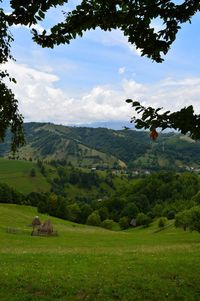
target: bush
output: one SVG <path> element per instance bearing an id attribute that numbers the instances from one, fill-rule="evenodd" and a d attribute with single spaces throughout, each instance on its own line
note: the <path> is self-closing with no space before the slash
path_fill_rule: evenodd
<path id="1" fill-rule="evenodd" d="M 195 230 L 199 232 L 200 232 L 200 206 L 195 206 L 197 207 L 192 207 L 189 211 L 190 224 L 189 226 L 191 231 Z"/>
<path id="2" fill-rule="evenodd" d="M 170 220 L 174 219 L 175 217 L 175 212 L 171 210 L 172 211 L 168 211 L 167 215 L 167 219 Z"/>
<path id="3" fill-rule="evenodd" d="M 175 217 L 175 227 L 180 227 L 184 229 L 185 232 L 188 226 L 189 228 L 191 221 L 190 214 L 190 210 L 185 210 L 183 211 L 178 213 Z"/>
<path id="4" fill-rule="evenodd" d="M 96 226 L 100 226 L 101 224 L 101 220 L 99 215 L 98 212 L 93 212 L 88 216 L 87 220 L 87 224 L 89 225 Z"/>
<path id="5" fill-rule="evenodd" d="M 128 217 L 121 217 L 119 221 L 120 228 L 123 230 L 129 228 L 129 221 Z"/>
<path id="6" fill-rule="evenodd" d="M 122 212 L 122 216 L 126 216 L 130 219 L 135 218 L 137 215 L 139 211 L 137 205 L 136 207 L 135 203 L 128 203 L 124 208 Z"/>
<path id="7" fill-rule="evenodd" d="M 165 227 L 166 223 L 166 218 L 162 217 L 158 220 L 158 227 L 161 229 Z"/>
<path id="8" fill-rule="evenodd" d="M 148 225 L 149 227 L 149 225 L 151 222 L 152 221 L 150 217 L 143 213 L 139 213 L 137 216 L 136 221 L 136 225 L 139 225 L 137 226 L 142 225 L 147 227 Z"/>
<path id="9" fill-rule="evenodd" d="M 30 172 L 30 177 L 35 177 L 36 176 L 36 172 L 34 168 L 32 168 Z"/>
<path id="10" fill-rule="evenodd" d="M 73 222 L 79 222 L 81 211 L 79 205 L 77 203 L 73 203 L 73 204 L 68 205 L 66 209 L 68 213 L 68 220 L 69 220 Z"/>
<path id="11" fill-rule="evenodd" d="M 200 232 L 200 206 L 195 206 L 188 210 L 185 210 L 177 214 L 175 220 L 175 226 L 177 227 L 181 227 L 185 230 L 189 227 L 190 230 L 195 230 L 199 232 Z"/>
<path id="12" fill-rule="evenodd" d="M 154 217 L 155 219 L 155 216 L 153 212 L 151 211 L 150 210 L 147 214 L 148 217 L 152 220 Z"/>
<path id="13" fill-rule="evenodd" d="M 163 216 L 162 215 L 163 206 L 160 204 L 156 204 L 153 208 L 152 210 L 154 215 L 154 216 L 159 217 Z"/>
<path id="14" fill-rule="evenodd" d="M 197 204 L 200 204 L 200 191 L 198 191 L 198 193 L 192 197 L 192 201 Z"/>
<path id="15" fill-rule="evenodd" d="M 110 219 L 105 219 L 102 223 L 102 227 L 109 230 L 112 230 L 114 225 L 114 221 Z"/>

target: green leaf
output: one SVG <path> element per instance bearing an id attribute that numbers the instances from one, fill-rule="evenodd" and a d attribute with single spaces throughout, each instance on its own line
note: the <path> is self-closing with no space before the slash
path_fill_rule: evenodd
<path id="1" fill-rule="evenodd" d="M 126 99 L 127 104 L 128 103 L 132 103 L 134 101 L 131 99 Z"/>
<path id="2" fill-rule="evenodd" d="M 133 107 L 137 106 L 141 106 L 139 102 L 138 101 L 134 101 L 133 103 L 132 101 L 132 105 Z"/>
<path id="3" fill-rule="evenodd" d="M 12 78 L 11 81 L 16 84 L 17 82 L 15 78 Z"/>
<path id="4" fill-rule="evenodd" d="M 41 18 L 44 19 L 45 15 L 43 11 L 41 10 L 39 10 L 38 13 Z"/>

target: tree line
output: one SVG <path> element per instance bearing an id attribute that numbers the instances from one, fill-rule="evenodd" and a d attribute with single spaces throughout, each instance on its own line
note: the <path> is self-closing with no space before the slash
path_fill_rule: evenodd
<path id="1" fill-rule="evenodd" d="M 31 205 L 37 207 L 39 213 L 48 213 L 46 214 L 79 223 L 105 227 L 111 229 L 118 224 L 123 229 L 130 227 L 132 221 L 137 225 L 148 226 L 154 218 L 164 217 L 176 220 L 175 225 L 180 227 L 193 229 L 194 227 L 190 226 L 194 218 L 191 218 L 194 208 L 199 208 L 200 202 L 200 183 L 199 176 L 194 174 L 188 173 L 178 174 L 171 172 L 154 173 L 145 177 L 132 180 L 124 180 L 111 174 L 103 178 L 96 173 L 92 172 L 84 172 L 74 168 L 67 171 L 63 168 L 59 168 L 57 180 L 53 179 L 51 182 L 51 191 L 47 193 L 32 192 L 27 195 L 18 192 L 14 189 L 5 184 L 0 184 L 0 203 L 11 203 Z M 70 189 L 78 190 L 79 193 L 74 196 L 69 193 Z M 93 193 L 93 187 L 97 194 Z"/>

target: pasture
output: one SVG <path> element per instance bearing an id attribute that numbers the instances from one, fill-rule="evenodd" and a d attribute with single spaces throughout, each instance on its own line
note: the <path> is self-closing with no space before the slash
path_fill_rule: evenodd
<path id="1" fill-rule="evenodd" d="M 4 159 L 0 158 L 0 182 L 8 185 L 25 194 L 32 192 L 44 192 L 49 191 L 50 187 L 49 183 L 46 180 L 46 179 L 41 173 L 36 163 L 20 160 L 22 161 Z M 30 174 L 32 169 L 36 170 L 35 171 L 35 177 L 31 177 Z"/>
<path id="2" fill-rule="evenodd" d="M 163 231 L 157 231 L 157 223 L 152 224 L 148 229 L 138 228 L 126 231 L 120 231 L 116 232 L 88 226 L 75 224 L 51 217 L 55 229 L 59 232 L 57 237 L 32 237 L 30 224 L 33 218 L 37 213 L 35 208 L 24 206 L 0 204 L 0 301 L 48 301 L 52 300 L 59 301 L 84 300 L 95 301 L 109 301 L 113 300 L 130 301 L 150 301 L 167 300 L 196 301 L 200 299 L 200 235 L 196 232 L 185 232 L 180 229 L 176 229 L 171 225 Z M 7 227 L 12 227 L 16 229 L 16 234 L 7 233 Z M 39 215 L 42 222 L 49 217 L 43 215 Z"/>

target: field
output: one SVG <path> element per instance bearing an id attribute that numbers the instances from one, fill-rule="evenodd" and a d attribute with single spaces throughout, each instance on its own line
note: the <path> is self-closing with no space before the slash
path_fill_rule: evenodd
<path id="1" fill-rule="evenodd" d="M 169 300 L 194 301 L 200 299 L 200 236 L 197 232 L 192 233 L 174 229 L 173 225 L 158 233 L 156 223 L 145 229 L 139 228 L 127 231 L 117 232 L 75 224 L 54 218 L 50 218 L 59 235 L 55 237 L 34 237 L 30 236 L 31 229 L 29 225 L 37 213 L 34 208 L 23 206 L 0 204 L 0 301 L 7 301 L 48 301 L 52 300 L 59 301 L 81 300 L 108 301 L 113 300 L 134 301 Z M 7 227 L 16 228 L 16 234 L 7 233 Z M 41 221 L 45 220 L 48 216 L 40 215 Z"/>
<path id="2" fill-rule="evenodd" d="M 49 190 L 50 186 L 47 182 L 45 178 L 40 172 L 36 164 L 32 162 L 26 161 L 8 160 L 0 158 L 0 182 L 3 183 L 8 184 L 9 186 L 14 188 L 20 192 L 24 193 L 24 194 L 32 192 L 45 192 Z M 32 168 L 34 168 L 36 172 L 36 176 L 31 178 L 30 173 Z"/>

